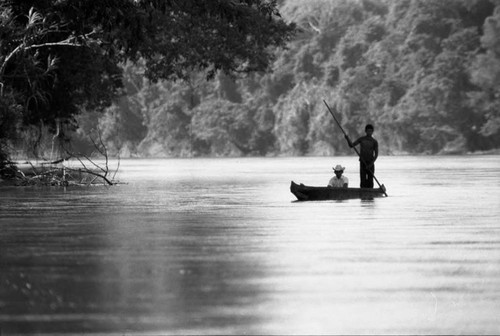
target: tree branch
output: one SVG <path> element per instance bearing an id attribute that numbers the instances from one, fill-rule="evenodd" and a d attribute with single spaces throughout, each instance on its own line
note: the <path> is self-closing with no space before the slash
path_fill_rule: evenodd
<path id="1" fill-rule="evenodd" d="M 98 30 L 94 29 L 89 33 L 76 36 L 70 36 L 63 40 L 55 42 L 49 42 L 37 44 L 27 45 L 26 41 L 28 36 L 23 37 L 23 42 L 11 51 L 4 59 L 0 67 L 0 97 L 3 96 L 3 92 L 4 84 L 3 80 L 6 67 L 13 57 L 22 51 L 48 47 L 86 47 L 86 44 L 82 41 L 90 42 L 92 35 L 96 34 Z M 29 13 L 30 25 L 36 25 L 36 23 L 42 20 L 42 17 L 31 8 Z M 46 36 L 48 34 L 60 31 L 48 29 L 49 30 L 43 30 L 40 34 L 33 36 L 33 39 Z"/>

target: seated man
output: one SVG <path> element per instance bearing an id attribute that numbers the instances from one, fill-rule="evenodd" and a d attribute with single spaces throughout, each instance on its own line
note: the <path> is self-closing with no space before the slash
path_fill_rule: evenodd
<path id="1" fill-rule="evenodd" d="M 348 186 L 348 178 L 345 176 L 343 176 L 343 171 L 346 169 L 340 165 L 338 165 L 334 168 L 333 169 L 336 176 L 332 177 L 329 182 L 328 186 L 330 187 L 339 188 L 347 188 Z"/>

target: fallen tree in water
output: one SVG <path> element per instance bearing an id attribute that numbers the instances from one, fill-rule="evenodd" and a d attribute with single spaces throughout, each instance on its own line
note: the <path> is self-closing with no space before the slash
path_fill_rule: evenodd
<path id="1" fill-rule="evenodd" d="M 102 140 L 101 133 L 97 131 L 97 137 L 89 135 L 95 149 L 89 156 L 81 153 L 76 153 L 69 148 L 62 146 L 60 152 L 62 157 L 55 160 L 38 159 L 34 162 L 30 161 L 20 162 L 22 163 L 9 162 L 2 167 L 0 173 L 6 184 L 21 186 L 78 186 L 103 185 L 113 185 L 118 183 L 115 179 L 117 173 L 120 165 L 120 160 L 117 161 L 116 168 L 112 169 L 110 167 L 109 155 L 107 149 Z"/>
<path id="2" fill-rule="evenodd" d="M 34 164 L 31 162 L 26 162 L 22 164 L 12 165 L 6 169 L 11 169 L 10 184 L 22 186 L 70 186 L 74 185 L 85 186 L 98 184 L 109 185 L 113 185 L 117 183 L 115 178 L 118 168 L 112 173 L 107 166 L 105 167 L 88 158 L 84 159 L 77 157 L 75 158 L 69 158 L 55 162 L 45 162 Z"/>

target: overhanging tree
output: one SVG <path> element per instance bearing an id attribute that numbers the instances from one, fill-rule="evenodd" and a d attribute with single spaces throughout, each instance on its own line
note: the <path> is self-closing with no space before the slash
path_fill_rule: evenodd
<path id="1" fill-rule="evenodd" d="M 0 130 L 16 130 L 32 126 L 39 127 L 43 125 L 56 132 L 59 124 L 65 123 L 75 127 L 74 116 L 84 110 L 98 110 L 106 107 L 121 89 L 121 70 L 119 65 L 126 61 L 144 59 L 146 66 L 145 75 L 153 81 L 163 79 L 171 80 L 187 78 L 192 70 L 204 70 L 209 78 L 219 71 L 231 74 L 266 70 L 272 61 L 274 47 L 284 46 L 294 33 L 294 26 L 281 18 L 275 0 L 169 0 L 20 0 L 0 3 L 0 126 Z M 0 142 L 4 143 L 13 138 L 16 132 L 1 132 Z"/>

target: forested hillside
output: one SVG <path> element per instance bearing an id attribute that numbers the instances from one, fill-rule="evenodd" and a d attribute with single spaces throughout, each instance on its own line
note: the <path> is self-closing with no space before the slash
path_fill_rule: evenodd
<path id="1" fill-rule="evenodd" d="M 218 73 L 213 81 L 206 81 L 206 73 L 191 73 L 188 81 L 164 81 L 150 82 L 145 79 L 143 65 L 124 64 L 126 93 L 101 115 L 89 113 L 80 116 L 80 135 L 98 125 L 108 146 L 123 156 L 156 157 L 172 156 L 279 155 L 329 155 L 350 153 L 341 132 L 326 109 L 323 99 L 334 109 L 346 131 L 354 138 L 362 134 L 365 123 L 373 123 L 382 154 L 415 153 L 462 153 L 500 149 L 500 1 L 492 0 L 287 0 L 281 2 L 280 13 L 287 21 L 296 23 L 299 29 L 294 39 L 286 49 L 277 49 L 272 72 L 231 77 Z"/>

